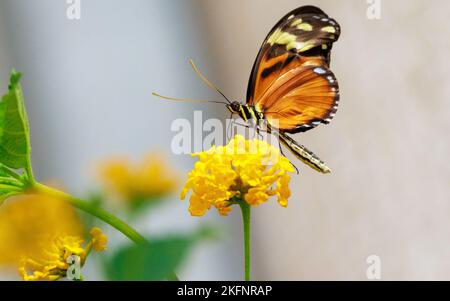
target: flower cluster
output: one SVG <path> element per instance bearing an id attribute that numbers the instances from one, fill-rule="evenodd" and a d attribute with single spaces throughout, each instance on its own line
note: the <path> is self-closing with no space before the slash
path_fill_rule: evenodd
<path id="1" fill-rule="evenodd" d="M 82 247 L 84 231 L 82 224 L 75 211 L 65 200 L 41 195 L 25 195 L 15 198 L 0 207 L 0 255 L 0 265 L 16 267 L 24 280 L 57 280 L 65 276 L 68 266 L 68 258 L 73 255 L 79 256 L 81 263 L 85 261 L 91 249 L 100 252 L 106 250 L 107 238 L 99 228 L 93 228 L 91 232 L 92 240 L 84 247 Z"/>
<path id="2" fill-rule="evenodd" d="M 240 201 L 244 201 L 250 205 L 258 205 L 265 202 L 272 196 L 276 196 L 280 205 L 286 207 L 291 193 L 289 187 L 290 175 L 295 169 L 286 157 L 281 155 L 279 149 L 264 141 L 258 140 L 246 140 L 243 136 L 237 135 L 225 146 L 212 147 L 209 151 L 192 154 L 200 159 L 188 176 L 188 179 L 181 194 L 181 199 L 184 200 L 191 189 L 189 212 L 194 216 L 202 216 L 212 206 L 216 207 L 221 215 L 227 215 L 231 209 L 231 205 Z"/>
<path id="3" fill-rule="evenodd" d="M 19 272 L 23 279 L 27 281 L 32 281 L 47 280 L 54 281 L 66 276 L 70 263 L 70 256 L 78 256 L 81 266 L 83 265 L 92 247 L 95 251 L 102 251 L 106 250 L 107 238 L 99 228 L 93 228 L 91 231 L 92 238 L 85 248 L 82 247 L 83 240 L 79 236 L 60 235 L 55 237 L 48 241 L 43 241 L 40 249 L 36 250 L 33 255 L 22 258 L 19 268 Z"/>

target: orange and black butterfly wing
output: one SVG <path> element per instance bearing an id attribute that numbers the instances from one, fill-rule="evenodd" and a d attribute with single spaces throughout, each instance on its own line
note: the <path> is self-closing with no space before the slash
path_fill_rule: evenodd
<path id="1" fill-rule="evenodd" d="M 329 17 L 320 9 L 310 6 L 305 6 L 297 9 L 288 14 L 279 21 L 271 31 L 265 40 L 257 57 L 251 74 L 247 94 L 247 103 L 254 106 L 270 120 L 278 119 L 280 130 L 293 133 L 310 129 L 321 123 L 327 123 L 334 115 L 339 98 L 339 91 L 336 78 L 329 69 L 330 59 L 330 52 L 335 41 L 339 38 L 340 28 L 337 22 Z"/>
<path id="2" fill-rule="evenodd" d="M 304 132 L 313 128 L 322 123 L 328 124 L 334 116 L 337 110 L 339 99 L 339 90 L 338 83 L 334 75 L 328 68 L 321 66 L 300 66 L 290 70 L 281 77 L 272 85 L 267 90 L 263 99 L 262 99 L 264 116 L 271 125 L 285 132 L 292 133 Z"/>

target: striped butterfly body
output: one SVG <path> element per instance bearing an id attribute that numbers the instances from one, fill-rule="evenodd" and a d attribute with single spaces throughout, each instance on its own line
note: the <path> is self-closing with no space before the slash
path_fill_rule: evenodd
<path id="1" fill-rule="evenodd" d="M 278 133 L 280 142 L 302 161 L 319 172 L 328 173 L 332 171 L 315 154 L 289 137 L 288 133 L 292 134 L 307 131 L 321 124 L 328 124 L 334 116 L 337 110 L 339 99 L 339 86 L 336 78 L 329 68 L 333 43 L 338 40 L 340 33 L 340 27 L 336 21 L 330 18 L 319 8 L 311 6 L 305 6 L 292 11 L 280 20 L 269 33 L 264 41 L 254 64 L 250 77 L 247 93 L 246 105 L 235 101 L 227 106 L 231 113 L 237 114 L 245 121 L 252 119 L 258 124 L 262 120 L 266 121 L 270 129 Z"/>

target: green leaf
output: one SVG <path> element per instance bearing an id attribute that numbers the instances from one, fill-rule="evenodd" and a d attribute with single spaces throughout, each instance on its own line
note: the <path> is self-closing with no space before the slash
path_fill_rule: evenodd
<path id="1" fill-rule="evenodd" d="M 23 188 L 23 184 L 19 176 L 13 171 L 12 171 L 0 163 L 0 205 L 2 205 L 3 201 L 9 197 L 15 195 L 20 194 Z"/>
<path id="2" fill-rule="evenodd" d="M 2 163 L 6 166 L 13 169 L 26 169 L 30 161 L 30 154 L 31 150 L 29 136 L 29 129 L 28 120 L 24 104 L 22 89 L 19 82 L 22 74 L 12 70 L 8 93 L 2 97 L 0 104 L 0 163 Z"/>
<path id="3" fill-rule="evenodd" d="M 5 178 L 15 179 L 21 182 L 22 178 L 16 171 L 12 170 L 4 165 L 0 163 L 0 177 Z"/>
<path id="4" fill-rule="evenodd" d="M 148 245 L 138 245 L 128 246 L 120 250 L 112 256 L 111 260 L 107 261 L 106 269 L 107 277 L 111 280 L 119 280 L 123 281 L 127 280 L 148 281 L 165 280 L 175 270 L 180 266 L 193 246 L 202 239 L 206 237 L 204 230 L 196 234 L 184 236 L 180 235 L 151 240 Z"/>
<path id="5" fill-rule="evenodd" d="M 0 166 L 0 177 L 10 177 L 10 176 L 7 172 L 5 168 L 4 170 L 4 167 L 1 163 Z"/>

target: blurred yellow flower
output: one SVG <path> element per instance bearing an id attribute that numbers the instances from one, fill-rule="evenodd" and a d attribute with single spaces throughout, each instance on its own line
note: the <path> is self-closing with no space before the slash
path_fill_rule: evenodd
<path id="1" fill-rule="evenodd" d="M 24 195 L 10 199 L 0 207 L 0 265 L 18 268 L 21 276 L 26 280 L 56 280 L 64 276 L 68 266 L 66 259 L 72 255 L 78 255 L 83 263 L 91 247 L 98 251 L 106 250 L 107 237 L 97 228 L 91 229 L 92 240 L 84 249 L 82 246 L 84 229 L 73 207 L 64 200 L 40 195 Z"/>
<path id="2" fill-rule="evenodd" d="M 100 166 L 100 176 L 102 181 L 109 189 L 113 191 L 126 201 L 137 202 L 143 201 L 148 199 L 161 197 L 174 191 L 177 184 L 177 175 L 169 167 L 162 155 L 154 152 L 147 155 L 141 163 L 137 164 L 133 164 L 126 158 L 118 158 L 107 161 Z"/>
<path id="3" fill-rule="evenodd" d="M 48 280 L 53 281 L 65 277 L 70 266 L 73 262 L 69 260 L 71 256 L 78 256 L 80 267 L 83 266 L 92 246 L 97 251 L 102 251 L 106 250 L 107 238 L 98 227 L 91 229 L 92 239 L 84 249 L 82 246 L 83 240 L 77 236 L 61 235 L 57 236 L 50 240 L 41 242 L 40 248 L 35 250 L 33 254 L 22 258 L 19 268 L 19 272 L 25 281 L 31 281 Z"/>
<path id="4" fill-rule="evenodd" d="M 58 199 L 36 195 L 23 195 L 25 196 L 15 197 L 4 203 L 0 208 L 0 264 L 15 267 L 23 256 L 28 256 L 32 254 L 41 247 L 42 241 L 46 241 L 62 234 L 73 236 L 83 236 L 83 227 L 75 211 L 66 201 Z"/>
<path id="5" fill-rule="evenodd" d="M 200 159 L 191 172 L 181 194 L 181 199 L 184 200 L 191 189 L 189 212 L 194 216 L 202 216 L 212 206 L 216 207 L 221 215 L 227 215 L 231 209 L 231 205 L 243 200 L 250 205 L 258 205 L 265 202 L 272 196 L 276 196 L 280 205 L 286 207 L 291 193 L 289 188 L 290 174 L 294 169 L 288 159 L 281 155 L 279 149 L 264 141 L 258 140 L 246 140 L 243 136 L 237 135 L 225 146 L 212 147 L 209 151 L 192 154 Z"/>

